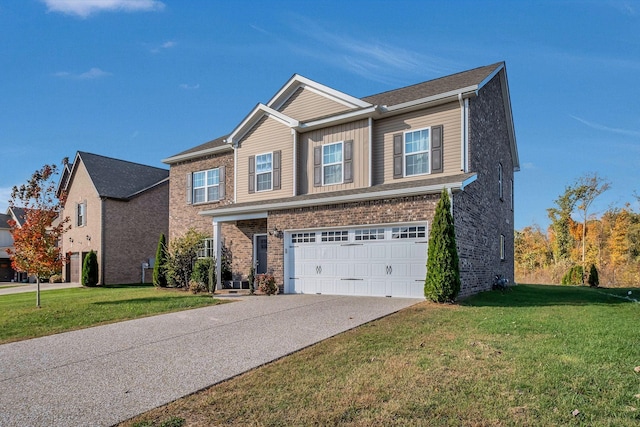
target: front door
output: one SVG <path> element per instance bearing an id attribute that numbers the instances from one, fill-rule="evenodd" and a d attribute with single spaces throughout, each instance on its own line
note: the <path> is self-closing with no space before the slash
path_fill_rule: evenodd
<path id="1" fill-rule="evenodd" d="M 256 274 L 263 274 L 267 273 L 267 235 L 255 235 L 255 258 L 256 266 L 255 270 Z"/>

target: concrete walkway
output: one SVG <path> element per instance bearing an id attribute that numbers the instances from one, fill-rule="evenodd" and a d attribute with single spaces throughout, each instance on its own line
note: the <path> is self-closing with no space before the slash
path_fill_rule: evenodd
<path id="1" fill-rule="evenodd" d="M 0 282 L 0 295 L 14 294 L 18 293 L 31 292 L 36 292 L 37 288 L 37 283 L 27 283 L 29 284 L 20 283 Z M 81 287 L 83 286 L 79 283 L 40 283 L 40 289 L 41 291 L 57 289 L 61 289 Z"/>
<path id="2" fill-rule="evenodd" d="M 259 366 L 362 324 L 418 303 L 416 299 L 330 296 L 320 295 L 280 295 L 272 296 L 232 297 L 233 303 L 134 320 L 35 339 L 0 346 L 0 426 L 109 426 Z"/>

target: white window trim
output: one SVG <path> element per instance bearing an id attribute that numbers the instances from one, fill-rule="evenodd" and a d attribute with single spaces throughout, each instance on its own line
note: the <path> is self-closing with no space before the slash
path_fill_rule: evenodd
<path id="1" fill-rule="evenodd" d="M 431 127 L 427 127 L 405 131 L 403 134 L 403 144 L 402 151 L 403 159 L 402 157 L 403 165 L 403 177 L 412 177 L 426 175 L 431 174 L 431 138 L 432 134 Z M 420 151 L 411 153 L 407 153 L 406 146 L 406 135 L 410 133 L 420 132 L 420 131 L 429 130 L 428 149 L 424 151 Z M 407 156 L 414 155 L 422 153 L 427 153 L 427 172 L 418 174 L 407 175 L 407 164 L 406 166 Z"/>
<path id="2" fill-rule="evenodd" d="M 344 183 L 344 141 L 338 141 L 333 143 L 323 144 L 321 150 L 321 156 L 322 160 L 321 164 L 322 170 L 322 185 L 325 186 L 335 185 L 339 185 Z M 341 151 L 342 153 L 340 162 L 329 163 L 325 164 L 324 161 L 324 152 L 325 148 L 334 145 L 338 145 L 336 144 L 341 144 Z M 341 178 L 339 182 L 325 184 L 325 167 L 330 166 L 338 165 L 338 163 L 341 167 Z"/>
<path id="3" fill-rule="evenodd" d="M 273 152 L 266 152 L 264 153 L 256 154 L 254 158 L 255 158 L 255 166 L 254 164 L 255 170 L 255 193 L 261 192 L 272 191 L 273 189 Z M 271 169 L 267 172 L 262 172 L 258 173 L 258 157 L 267 155 L 271 155 Z M 258 175 L 271 174 L 270 186 L 268 189 L 258 190 Z"/>
<path id="4" fill-rule="evenodd" d="M 194 205 L 199 204 L 215 202 L 220 200 L 219 192 L 220 190 L 220 182 L 219 167 L 205 170 L 197 171 L 192 174 L 192 185 L 191 194 L 192 200 Z M 218 184 L 212 185 L 207 184 L 208 180 L 208 176 L 209 172 L 213 171 L 218 170 Z M 204 186 L 195 187 L 195 174 L 204 172 Z M 218 198 L 214 200 L 209 200 L 208 197 L 209 194 L 208 189 L 211 187 L 218 187 Z M 196 202 L 196 189 L 200 189 L 203 188 L 205 197 L 203 201 Z"/>
<path id="5" fill-rule="evenodd" d="M 76 226 L 79 227 L 83 227 L 87 225 L 86 210 L 86 202 L 76 203 Z M 80 223 L 80 215 L 81 217 L 80 212 L 82 212 L 82 223 Z"/>
<path id="6" fill-rule="evenodd" d="M 504 179 L 502 163 L 498 163 L 498 172 L 499 192 L 499 197 L 501 201 L 504 201 L 504 184 L 503 186 Z"/>

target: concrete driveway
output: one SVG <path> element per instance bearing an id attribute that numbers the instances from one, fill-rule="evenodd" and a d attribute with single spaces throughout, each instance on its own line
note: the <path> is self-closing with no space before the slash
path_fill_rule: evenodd
<path id="1" fill-rule="evenodd" d="M 0 426 L 109 426 L 259 366 L 357 326 L 421 302 L 417 299 L 302 295 L 235 297 L 233 303 L 134 320 L 35 339 L 0 346 Z"/>

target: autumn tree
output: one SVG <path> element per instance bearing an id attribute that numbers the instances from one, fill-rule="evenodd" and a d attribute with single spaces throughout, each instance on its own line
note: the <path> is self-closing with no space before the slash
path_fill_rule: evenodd
<path id="1" fill-rule="evenodd" d="M 588 212 L 593 202 L 597 197 L 610 188 L 609 182 L 602 178 L 596 173 L 592 173 L 584 175 L 578 179 L 571 189 L 574 198 L 583 220 L 582 233 L 582 237 L 581 241 L 582 245 L 582 263 L 583 269 L 586 269 L 585 261 L 586 235 Z"/>
<path id="2" fill-rule="evenodd" d="M 26 184 L 13 187 L 9 204 L 11 208 L 24 208 L 24 217 L 21 225 L 14 221 L 10 221 L 11 232 L 14 240 L 14 250 L 7 250 L 11 256 L 13 270 L 25 272 L 30 276 L 35 276 L 37 285 L 36 300 L 36 306 L 40 308 L 40 279 L 61 272 L 62 268 L 62 260 L 58 243 L 61 236 L 68 228 L 68 218 L 59 218 L 58 216 L 65 199 L 65 195 L 56 196 L 56 183 L 54 178 L 58 173 L 57 165 L 45 165 L 39 170 L 35 171 Z"/>
<path id="3" fill-rule="evenodd" d="M 571 234 L 571 225 L 572 221 L 571 216 L 576 205 L 576 201 L 572 187 L 566 187 L 565 192 L 554 201 L 557 207 L 547 209 L 548 214 L 555 239 L 554 250 L 554 258 L 556 262 L 569 259 L 573 245 L 574 240 Z"/>

